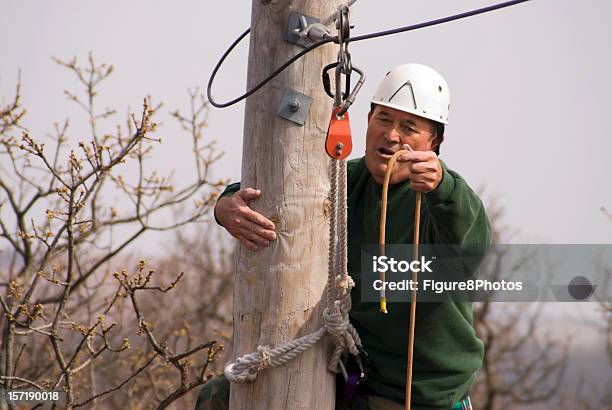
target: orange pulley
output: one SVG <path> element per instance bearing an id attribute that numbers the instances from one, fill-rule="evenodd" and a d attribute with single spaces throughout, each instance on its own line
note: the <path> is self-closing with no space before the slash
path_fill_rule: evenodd
<path id="1" fill-rule="evenodd" d="M 326 152 L 332 159 L 342 160 L 347 158 L 350 154 L 352 150 L 352 141 L 349 117 L 348 111 L 339 117 L 338 113 L 342 108 L 341 106 L 333 108 L 327 134 L 325 146 Z"/>

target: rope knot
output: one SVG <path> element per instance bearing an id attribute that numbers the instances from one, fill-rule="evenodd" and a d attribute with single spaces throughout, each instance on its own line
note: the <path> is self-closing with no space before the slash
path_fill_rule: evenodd
<path id="1" fill-rule="evenodd" d="M 323 315 L 326 330 L 336 341 L 337 344 L 343 344 L 342 339 L 344 339 L 346 333 L 349 325 L 348 315 L 343 315 L 336 305 L 336 309 L 334 311 L 330 311 L 329 308 L 325 308 Z"/>
<path id="2" fill-rule="evenodd" d="M 355 282 L 354 281 L 350 275 L 343 276 L 341 275 L 337 275 L 335 280 L 337 288 L 349 291 L 355 286 Z"/>
<path id="3" fill-rule="evenodd" d="M 257 371 L 260 371 L 266 368 L 270 367 L 271 363 L 270 353 L 270 349 L 269 346 L 261 346 L 261 345 L 257 347 L 257 351 L 259 352 L 259 362 L 257 367 Z"/>

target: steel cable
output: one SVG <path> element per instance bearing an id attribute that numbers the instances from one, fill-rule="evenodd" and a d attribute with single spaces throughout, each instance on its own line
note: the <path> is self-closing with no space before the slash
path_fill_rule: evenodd
<path id="1" fill-rule="evenodd" d="M 331 37 L 315 43 L 305 48 L 286 62 L 244 94 L 227 102 L 223 103 L 216 102 L 212 95 L 212 86 L 217 73 L 223 63 L 227 57 L 241 40 L 252 30 L 249 28 L 240 35 L 230 46 L 224 53 L 215 66 L 207 85 L 207 96 L 209 101 L 214 107 L 221 108 L 228 107 L 237 103 L 248 97 L 257 91 L 292 64 L 304 55 L 320 46 L 330 42 L 338 43 L 337 37 Z M 441 24 L 485 13 L 493 11 L 529 1 L 531 0 L 513 0 L 457 14 L 438 19 L 416 24 L 389 30 L 372 33 L 345 39 L 345 43 L 360 41 L 385 36 L 401 33 Z"/>

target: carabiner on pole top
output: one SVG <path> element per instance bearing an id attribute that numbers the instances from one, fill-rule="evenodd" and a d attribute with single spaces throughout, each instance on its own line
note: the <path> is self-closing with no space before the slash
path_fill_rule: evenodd
<path id="1" fill-rule="evenodd" d="M 349 6 L 346 4 L 340 6 L 337 13 L 336 26 L 338 32 L 336 40 L 339 46 L 337 61 L 324 67 L 322 77 L 325 92 L 334 100 L 334 107 L 342 107 L 338 114 L 341 117 L 348 111 L 365 80 L 364 72 L 360 69 L 352 65 L 351 56 L 348 50 L 348 43 L 347 41 L 350 37 L 350 31 L 352 27 L 349 18 Z M 354 70 L 361 76 L 351 92 L 351 76 Z M 335 91 L 332 90 L 329 72 L 330 68 L 335 68 Z M 342 82 L 344 82 L 344 90 L 342 93 Z M 344 81 L 341 77 L 344 76 Z"/>

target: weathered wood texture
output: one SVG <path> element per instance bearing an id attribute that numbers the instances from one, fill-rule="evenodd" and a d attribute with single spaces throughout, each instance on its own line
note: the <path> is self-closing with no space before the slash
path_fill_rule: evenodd
<path id="1" fill-rule="evenodd" d="M 258 345 L 274 346 L 318 329 L 322 325 L 321 313 L 324 306 L 323 294 L 327 276 L 328 219 L 325 209 L 329 190 L 328 158 L 323 150 L 332 101 L 324 92 L 320 77 L 323 66 L 335 60 L 337 48 L 331 44 L 320 47 L 291 66 L 246 101 L 242 167 L 242 186 L 261 189 L 263 195 L 250 205 L 277 224 L 278 239 L 268 248 L 254 253 L 241 246 L 237 256 L 234 301 L 234 357 L 254 351 Z M 230 404 L 232 410 L 307 409 L 334 409 L 335 379 L 326 368 L 330 352 L 328 337 L 283 367 L 262 371 L 255 382 L 246 384 L 232 384 Z M 288 13 L 293 10 L 324 19 L 340 5 L 340 0 L 321 0 L 279 1 L 253 0 L 252 7 L 248 78 L 249 89 L 302 48 L 283 41 Z M 286 86 L 314 98 L 305 126 L 299 126 L 277 116 L 277 109 Z"/>

